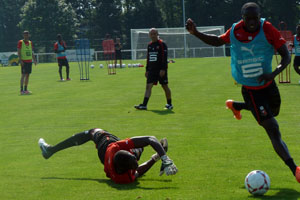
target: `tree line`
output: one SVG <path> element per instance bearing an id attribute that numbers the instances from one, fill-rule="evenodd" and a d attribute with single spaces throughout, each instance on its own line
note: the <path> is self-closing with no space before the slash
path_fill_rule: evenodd
<path id="1" fill-rule="evenodd" d="M 156 28 L 175 27 L 184 27 L 183 10 L 183 2 L 185 9 L 185 19 L 191 18 L 196 22 L 197 26 L 217 26 L 224 25 L 226 30 L 235 22 L 241 19 L 241 15 L 240 11 L 243 4 L 250 1 L 244 0 L 0 0 L 0 52 L 16 51 L 17 41 L 21 39 L 23 30 L 29 30 L 36 52 L 51 52 L 58 33 L 62 34 L 64 39 L 72 46 L 72 41 L 77 38 L 82 37 L 90 38 L 92 47 L 97 50 L 101 50 L 101 42 L 105 37 L 106 34 L 110 34 L 112 38 L 119 37 L 121 38 L 124 48 L 130 48 L 130 29 L 158 27 Z M 295 27 L 300 21 L 300 0 L 252 0 L 260 5 L 262 16 L 278 28 L 278 24 L 282 21 L 286 22 L 288 30 L 295 32 Z"/>

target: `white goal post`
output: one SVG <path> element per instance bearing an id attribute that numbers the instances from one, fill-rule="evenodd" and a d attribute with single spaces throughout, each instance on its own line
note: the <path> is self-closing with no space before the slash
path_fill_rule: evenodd
<path id="1" fill-rule="evenodd" d="M 197 57 L 220 57 L 225 56 L 225 46 L 215 47 L 206 44 L 191 34 L 182 27 L 178 28 L 157 28 L 160 38 L 167 44 L 168 48 L 168 57 L 171 58 Z M 150 28 L 148 29 L 131 29 L 131 50 L 132 60 L 141 59 L 145 59 L 147 52 L 147 46 L 150 41 L 150 39 L 148 35 Z M 206 26 L 204 27 L 196 27 L 200 31 L 209 34 L 220 35 L 224 33 L 224 26 Z M 186 41 L 186 44 L 183 43 Z"/>

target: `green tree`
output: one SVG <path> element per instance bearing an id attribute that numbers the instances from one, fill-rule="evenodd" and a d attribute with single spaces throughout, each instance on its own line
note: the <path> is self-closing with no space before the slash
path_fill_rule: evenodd
<path id="1" fill-rule="evenodd" d="M 15 26 L 19 23 L 20 19 L 20 13 L 21 8 L 24 4 L 24 0 L 16 0 L 12 1 L 4 0 L 0 0 L 0 34 L 0 52 L 15 51 L 16 51 L 17 40 L 19 40 L 20 36 L 20 31 L 18 26 Z"/>
<path id="2" fill-rule="evenodd" d="M 53 48 L 53 43 L 56 39 L 56 35 L 59 33 L 63 34 L 64 39 L 69 40 L 73 38 L 78 25 L 75 13 L 71 5 L 66 3 L 64 0 L 28 0 L 25 4 L 22 9 L 21 20 L 19 25 L 22 30 L 29 30 L 30 34 L 35 46 L 35 51 L 42 52 L 51 52 Z"/>

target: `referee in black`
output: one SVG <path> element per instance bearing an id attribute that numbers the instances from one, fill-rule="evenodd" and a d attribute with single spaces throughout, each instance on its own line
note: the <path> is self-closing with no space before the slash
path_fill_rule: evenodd
<path id="1" fill-rule="evenodd" d="M 153 85 L 157 85 L 157 82 L 159 82 L 164 90 L 167 101 L 167 103 L 164 108 L 169 110 L 173 109 L 171 98 L 171 91 L 168 85 L 168 81 L 167 70 L 168 66 L 167 49 L 167 45 L 159 38 L 157 29 L 151 28 L 149 32 L 149 37 L 151 38 L 151 42 L 148 44 L 147 51 L 147 64 L 146 68 L 145 77 L 147 78 L 146 89 L 143 102 L 142 104 L 136 105 L 134 107 L 139 110 L 147 110 L 147 104 L 151 95 Z"/>

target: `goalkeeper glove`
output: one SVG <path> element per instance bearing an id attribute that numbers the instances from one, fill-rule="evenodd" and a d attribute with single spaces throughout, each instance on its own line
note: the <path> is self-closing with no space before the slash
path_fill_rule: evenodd
<path id="1" fill-rule="evenodd" d="M 166 155 L 165 155 L 161 157 L 162 163 L 160 171 L 160 175 L 161 177 L 164 173 L 168 176 L 169 175 L 174 175 L 176 174 L 178 170 L 176 166 L 170 158 Z"/>

